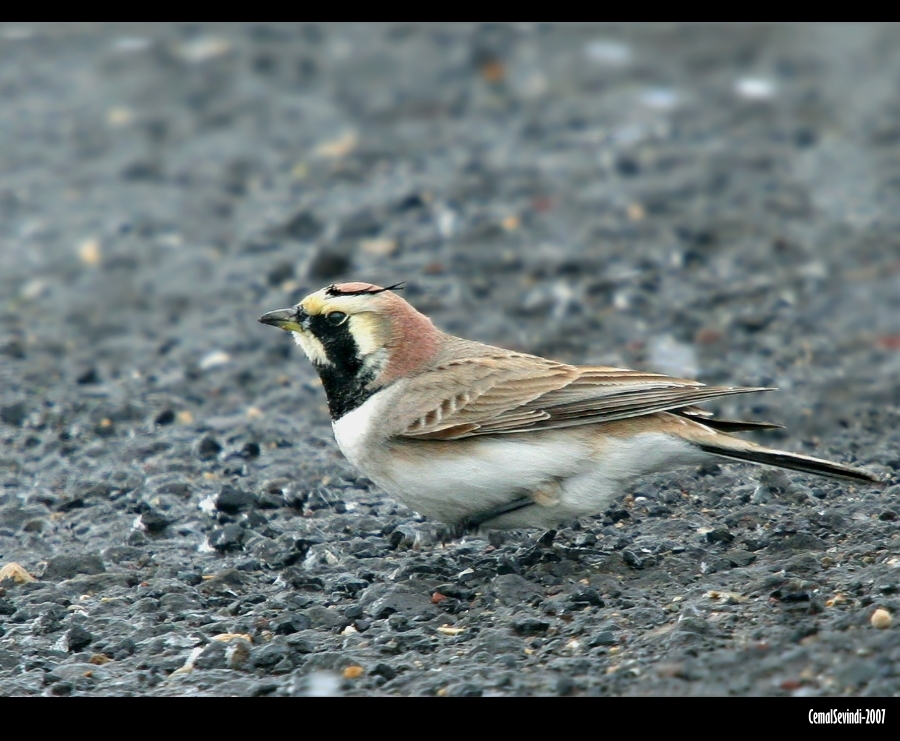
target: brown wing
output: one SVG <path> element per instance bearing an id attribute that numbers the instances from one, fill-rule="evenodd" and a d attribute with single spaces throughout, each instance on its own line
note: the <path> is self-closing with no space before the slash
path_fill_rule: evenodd
<path id="1" fill-rule="evenodd" d="M 680 408 L 717 397 L 763 390 L 758 388 L 709 387 L 695 381 L 615 368 L 570 366 L 534 356 L 515 354 L 497 355 L 450 361 L 410 381 L 397 408 L 392 427 L 402 436 L 417 439 L 456 439 L 477 435 L 525 432 L 612 421 Z"/>

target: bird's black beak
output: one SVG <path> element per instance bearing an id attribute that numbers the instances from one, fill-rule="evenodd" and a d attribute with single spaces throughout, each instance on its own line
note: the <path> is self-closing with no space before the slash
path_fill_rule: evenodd
<path id="1" fill-rule="evenodd" d="M 300 306 L 288 309 L 281 309 L 268 312 L 258 319 L 260 323 L 276 327 L 286 331 L 304 331 L 308 323 L 309 316 Z"/>

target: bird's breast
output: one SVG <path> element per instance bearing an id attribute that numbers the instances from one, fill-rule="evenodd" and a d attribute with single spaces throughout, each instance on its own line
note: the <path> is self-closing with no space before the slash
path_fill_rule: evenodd
<path id="1" fill-rule="evenodd" d="M 390 419 L 391 401 L 394 395 L 392 388 L 375 392 L 361 404 L 332 422 L 333 431 L 338 445 L 342 452 L 349 461 L 369 475 L 368 467 L 385 452 L 386 433 Z"/>

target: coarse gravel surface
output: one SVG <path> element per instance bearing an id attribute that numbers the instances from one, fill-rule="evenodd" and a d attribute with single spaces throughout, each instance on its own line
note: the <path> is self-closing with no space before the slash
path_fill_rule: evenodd
<path id="1" fill-rule="evenodd" d="M 900 48 L 899 26 L 36 25 L 0 26 L 0 567 L 0 695 L 895 695 L 900 693 Z M 288 337 L 255 322 L 263 312 L 287 306 L 333 280 L 408 281 L 407 299 L 451 333 L 568 361 L 651 369 L 729 385 L 777 386 L 781 391 L 723 401 L 715 410 L 787 426 L 755 439 L 878 471 L 887 485 L 869 487 L 731 464 L 679 470 L 642 481 L 611 511 L 553 532 L 517 531 L 439 542 L 432 524 L 387 497 L 344 462 L 332 438 L 324 395 L 311 367 Z"/>

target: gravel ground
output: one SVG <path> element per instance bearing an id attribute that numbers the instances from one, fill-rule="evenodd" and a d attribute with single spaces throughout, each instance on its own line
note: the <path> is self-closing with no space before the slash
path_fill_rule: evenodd
<path id="1" fill-rule="evenodd" d="M 20 563 L 0 583 L 0 695 L 522 694 L 883 696 L 900 694 L 900 146 L 900 27 L 894 26 L 123 26 L 0 26 L 0 564 Z M 708 383 L 778 386 L 781 392 L 723 402 L 716 410 L 787 425 L 759 440 L 878 470 L 889 486 L 871 488 L 736 465 L 686 469 L 642 481 L 614 510 L 552 533 L 519 531 L 435 543 L 431 523 L 392 501 L 343 461 L 333 441 L 323 393 L 310 366 L 286 336 L 256 324 L 256 317 L 337 279 L 409 283 L 407 298 L 449 332 L 571 362 L 619 365 L 692 375 Z"/>

